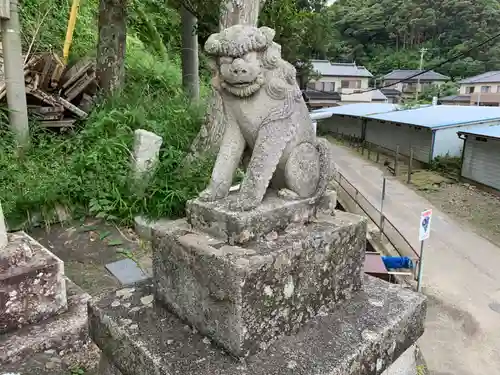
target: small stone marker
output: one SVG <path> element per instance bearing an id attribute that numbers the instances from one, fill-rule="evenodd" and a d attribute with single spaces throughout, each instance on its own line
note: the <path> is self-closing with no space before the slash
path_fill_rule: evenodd
<path id="1" fill-rule="evenodd" d="M 122 285 L 126 285 L 134 283 L 145 280 L 150 276 L 138 266 L 136 262 L 131 259 L 127 258 L 114 262 L 110 263 L 105 266 L 108 271 L 115 276 Z"/>
<path id="2" fill-rule="evenodd" d="M 139 129 L 134 132 L 133 165 L 132 167 L 136 178 L 141 178 L 152 170 L 158 161 L 160 148 L 163 141 L 162 137 L 159 136 L 154 133 L 141 129 Z"/>

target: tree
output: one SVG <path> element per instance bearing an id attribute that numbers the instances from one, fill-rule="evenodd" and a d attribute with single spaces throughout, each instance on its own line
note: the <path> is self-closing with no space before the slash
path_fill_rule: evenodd
<path id="1" fill-rule="evenodd" d="M 99 28 L 99 33 L 97 51 L 97 58 L 96 73 L 99 85 L 105 94 L 110 94 L 121 88 L 124 82 L 125 74 L 126 25 L 127 21 L 126 12 L 127 0 L 100 0 L 98 28 Z"/>
<path id="2" fill-rule="evenodd" d="M 209 104 L 205 120 L 199 132 L 192 145 L 191 150 L 194 155 L 218 150 L 221 140 L 225 130 L 225 123 L 222 98 L 216 90 L 212 90 L 212 95 Z M 229 0 L 221 4 L 220 12 L 219 25 L 220 30 L 224 29 L 236 24 L 242 24 L 257 25 L 258 21 L 259 11 L 266 0 Z"/>
<path id="3" fill-rule="evenodd" d="M 198 45 L 198 41 L 196 33 L 196 27 L 197 21 L 195 16 L 183 5 L 181 9 L 182 37 L 182 70 L 183 88 L 189 97 L 194 100 L 198 100 L 200 94 Z"/>

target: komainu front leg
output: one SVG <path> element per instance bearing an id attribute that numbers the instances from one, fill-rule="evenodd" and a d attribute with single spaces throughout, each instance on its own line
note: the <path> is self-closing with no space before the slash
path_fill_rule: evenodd
<path id="1" fill-rule="evenodd" d="M 209 185 L 205 190 L 200 193 L 199 198 L 205 201 L 212 201 L 224 198 L 228 195 L 234 174 L 239 165 L 245 146 L 245 141 L 237 124 L 231 121 L 227 126 L 215 164 L 212 173 L 212 177 Z"/>
<path id="2" fill-rule="evenodd" d="M 258 206 L 262 201 L 267 189 L 285 148 L 293 134 L 291 130 L 286 128 L 290 126 L 285 120 L 280 120 L 265 125 L 260 129 L 245 176 L 241 184 L 241 187 L 236 200 L 232 205 L 232 209 L 244 211 L 250 210 Z"/>

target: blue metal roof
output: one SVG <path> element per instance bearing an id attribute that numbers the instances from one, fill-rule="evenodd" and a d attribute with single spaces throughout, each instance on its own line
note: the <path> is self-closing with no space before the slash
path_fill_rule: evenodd
<path id="1" fill-rule="evenodd" d="M 395 104 L 381 103 L 357 103 L 355 104 L 348 104 L 315 110 L 310 113 L 325 113 L 341 115 L 356 116 L 367 116 L 372 114 L 383 113 L 387 112 L 394 111 L 399 107 Z"/>
<path id="2" fill-rule="evenodd" d="M 498 120 L 500 125 L 500 107 L 463 106 L 443 105 L 439 105 L 433 106 L 431 105 L 413 109 L 401 109 L 401 110 L 375 114 L 367 116 L 367 118 L 424 127 L 433 129 L 461 125 L 469 123 L 481 122 L 493 120 Z"/>
<path id="3" fill-rule="evenodd" d="M 457 132 L 460 134 L 468 134 L 492 138 L 496 138 L 500 139 L 500 125 L 493 125 L 491 126 L 479 127 Z"/>

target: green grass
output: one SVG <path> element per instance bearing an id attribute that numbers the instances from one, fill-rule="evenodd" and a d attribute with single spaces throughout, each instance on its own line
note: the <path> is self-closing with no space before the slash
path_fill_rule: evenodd
<path id="1" fill-rule="evenodd" d="M 123 92 L 96 108 L 77 132 L 64 135 L 57 134 L 32 126 L 32 146 L 21 160 L 16 157 L 13 139 L 4 121 L 0 129 L 0 198 L 5 215 L 15 223 L 22 221 L 30 213 L 49 210 L 57 204 L 68 206 L 72 210 L 80 209 L 102 218 L 130 224 L 135 215 L 140 213 L 153 218 L 162 217 L 176 217 L 183 214 L 186 200 L 193 197 L 208 181 L 212 159 L 200 160 L 188 166 L 183 164 L 187 151 L 201 124 L 203 108 L 190 105 L 181 90 L 180 68 L 176 62 L 159 60 L 144 49 L 141 42 L 134 38 L 129 38 L 127 57 L 126 85 Z M 163 137 L 160 160 L 157 170 L 150 184 L 142 194 L 135 193 L 129 188 L 130 152 L 133 140 L 133 131 L 139 128 L 152 131 Z"/>
<path id="2" fill-rule="evenodd" d="M 18 226 L 34 213 L 49 213 L 57 205 L 65 206 L 71 210 L 127 224 L 131 223 L 135 215 L 142 214 L 151 218 L 183 216 L 186 200 L 196 195 L 208 182 L 212 159 L 206 158 L 186 166 L 183 162 L 192 141 L 200 128 L 204 111 L 203 104 L 192 106 L 183 93 L 181 87 L 181 72 L 177 46 L 179 30 L 171 30 L 174 39 L 166 45 L 170 58 L 157 57 L 149 46 L 149 37 L 130 6 L 129 30 L 126 61 L 126 83 L 122 92 L 97 106 L 86 121 L 80 123 L 74 132 L 60 134 L 39 128 L 35 123 L 31 124 L 32 146 L 20 160 L 16 155 L 15 145 L 7 125 L 6 110 L 0 113 L 0 200 L 10 225 Z M 22 0 L 20 10 L 24 50 L 34 41 L 32 52 L 53 51 L 61 55 L 71 0 L 49 0 L 41 2 L 37 0 Z M 130 161 L 134 130 L 141 128 L 150 130 L 163 137 L 159 165 L 148 187 L 140 194 L 130 188 Z M 97 39 L 97 22 L 98 0 L 82 0 L 70 54 L 73 59 L 94 55 Z M 165 33 L 180 21 L 175 11 L 170 10 L 152 18 L 166 41 L 170 38 Z M 146 8 L 156 4 L 155 0 L 149 0 L 144 3 Z M 202 85 L 202 93 L 208 93 L 208 85 Z"/>

